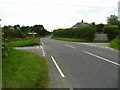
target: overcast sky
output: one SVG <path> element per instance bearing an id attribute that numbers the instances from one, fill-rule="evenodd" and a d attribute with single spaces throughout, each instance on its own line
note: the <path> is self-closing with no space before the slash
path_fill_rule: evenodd
<path id="1" fill-rule="evenodd" d="M 90 23 L 94 22 L 98 24 L 99 23 L 106 23 L 106 18 L 111 15 L 118 15 L 118 1 L 120 0 L 0 0 L 0 17 L 2 20 L 2 26 L 5 25 L 14 25 L 18 24 L 28 26 L 26 25 L 32 26 L 36 24 L 42 24 L 47 30 L 52 31 L 53 29 L 62 28 L 67 28 L 71 27 L 78 22 L 82 22 L 80 21 L 83 20 L 86 22 Z"/>

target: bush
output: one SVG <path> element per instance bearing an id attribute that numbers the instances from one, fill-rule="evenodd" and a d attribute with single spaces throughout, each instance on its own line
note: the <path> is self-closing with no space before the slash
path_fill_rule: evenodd
<path id="1" fill-rule="evenodd" d="M 82 39 L 93 40 L 94 38 L 95 30 L 94 32 L 95 28 L 92 26 L 86 26 L 86 27 L 72 28 L 62 29 L 54 30 L 53 33 L 53 37 L 57 37 L 68 38 L 75 38 Z"/>
<path id="2" fill-rule="evenodd" d="M 120 38 L 116 38 L 112 40 L 110 44 L 110 47 L 117 49 L 119 49 L 120 51 Z"/>
<path id="3" fill-rule="evenodd" d="M 116 25 L 112 26 L 114 25 L 108 26 L 108 25 L 104 27 L 104 33 L 106 33 L 108 37 L 109 40 L 111 40 L 117 37 L 118 33 L 120 33 L 120 30 L 118 30 L 118 26 L 114 26 Z"/>

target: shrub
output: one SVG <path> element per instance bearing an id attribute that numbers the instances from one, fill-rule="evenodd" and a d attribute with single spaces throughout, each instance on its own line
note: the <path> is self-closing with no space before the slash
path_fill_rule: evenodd
<path id="1" fill-rule="evenodd" d="M 57 37 L 70 38 L 77 38 L 82 39 L 93 40 L 94 38 L 95 30 L 94 32 L 95 28 L 92 26 L 86 26 L 86 27 L 72 28 L 62 29 L 58 29 L 53 31 L 53 37 Z"/>
<path id="2" fill-rule="evenodd" d="M 120 31 L 118 30 L 118 26 L 112 26 L 114 25 L 109 26 L 107 24 L 104 28 L 104 34 L 105 32 L 108 36 L 108 39 L 111 40 L 117 37 L 117 36 Z"/>
<path id="3" fill-rule="evenodd" d="M 110 44 L 110 47 L 117 49 L 119 49 L 120 51 L 120 38 L 116 38 L 112 40 Z"/>

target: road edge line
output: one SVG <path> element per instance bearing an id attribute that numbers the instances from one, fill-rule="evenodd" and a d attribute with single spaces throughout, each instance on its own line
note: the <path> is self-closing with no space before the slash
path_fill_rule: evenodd
<path id="1" fill-rule="evenodd" d="M 45 56 L 45 52 L 42 45 L 41 47 L 40 45 L 43 55 L 44 56 Z"/>
<path id="2" fill-rule="evenodd" d="M 41 41 L 42 46 L 44 46 L 44 43 Z"/>
<path id="3" fill-rule="evenodd" d="M 55 60 L 53 56 L 51 56 L 51 58 L 53 62 L 58 70 L 61 76 L 61 77 L 65 77 L 65 76 L 60 68 Z"/>

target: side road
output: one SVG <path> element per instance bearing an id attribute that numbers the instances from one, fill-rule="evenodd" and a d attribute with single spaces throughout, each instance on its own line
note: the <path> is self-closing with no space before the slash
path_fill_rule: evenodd
<path id="1" fill-rule="evenodd" d="M 38 55 L 42 56 L 42 52 L 41 47 L 40 45 L 35 45 L 37 46 L 33 46 L 23 47 L 15 47 L 15 49 L 20 50 L 24 50 L 32 52 Z"/>

